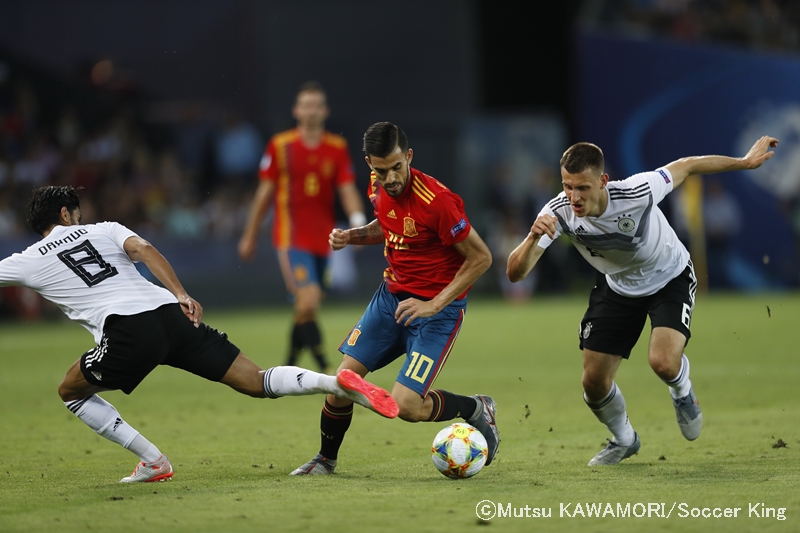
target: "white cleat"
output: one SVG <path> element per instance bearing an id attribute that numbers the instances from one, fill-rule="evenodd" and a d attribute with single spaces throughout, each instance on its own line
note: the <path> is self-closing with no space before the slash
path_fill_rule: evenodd
<path id="1" fill-rule="evenodd" d="M 140 462 L 136 467 L 130 476 L 122 478 L 119 482 L 123 483 L 148 482 L 164 481 L 170 479 L 174 473 L 172 466 L 166 455 L 162 455 L 157 461 L 150 463 Z"/>

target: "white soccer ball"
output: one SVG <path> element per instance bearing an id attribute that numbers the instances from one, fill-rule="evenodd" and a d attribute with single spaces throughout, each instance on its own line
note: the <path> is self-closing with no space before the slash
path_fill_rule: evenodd
<path id="1" fill-rule="evenodd" d="M 466 423 L 454 423 L 438 432 L 433 441 L 431 452 L 434 466 L 445 476 L 455 479 L 467 478 L 475 475 L 482 469 L 488 456 L 488 446 L 485 438 L 476 428 Z"/>

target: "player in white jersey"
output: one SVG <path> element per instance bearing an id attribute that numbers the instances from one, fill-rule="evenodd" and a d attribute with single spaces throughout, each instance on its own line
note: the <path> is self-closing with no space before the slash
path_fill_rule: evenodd
<path id="1" fill-rule="evenodd" d="M 258 398 L 318 394 L 329 394 L 350 399 L 390 419 L 398 415 L 398 406 L 388 392 L 367 382 L 353 372 L 343 371 L 336 376 L 329 376 L 293 366 L 274 367 L 264 371 L 251 361 L 220 332 L 202 323 L 203 306 L 187 294 L 167 260 L 148 242 L 118 223 L 82 224 L 79 197 L 73 187 L 45 187 L 34 190 L 28 213 L 28 223 L 43 239 L 23 251 L 0 261 L 0 287 L 15 285 L 29 287 L 60 307 L 68 317 L 80 323 L 93 334 L 98 346 L 84 354 L 71 366 L 58 389 L 59 395 L 70 410 L 97 433 L 135 453 L 141 461 L 123 482 L 158 481 L 171 478 L 174 470 L 169 460 L 159 449 L 123 420 L 115 408 L 96 394 L 104 391 L 121 390 L 128 395 L 158 365 L 163 364 L 183 369 L 210 380 L 221 382 L 244 394 Z M 142 261 L 166 288 L 152 284 L 139 274 L 133 264 Z"/>
<path id="2" fill-rule="evenodd" d="M 583 358 L 582 382 L 586 404 L 613 435 L 607 446 L 589 462 L 589 466 L 616 464 L 638 452 L 642 443 L 628 420 L 625 401 L 614 379 L 621 360 L 628 358 L 642 331 L 648 315 L 652 324 L 648 356 L 650 367 L 669 387 L 679 426 L 684 437 L 692 441 L 699 436 L 702 426 L 702 414 L 689 377 L 689 362 L 683 351 L 690 337 L 689 329 L 694 303 L 696 280 L 688 253 L 656 204 L 689 176 L 758 168 L 775 153 L 768 149 L 777 146 L 777 139 L 766 136 L 759 139 L 743 158 L 710 155 L 682 158 L 652 172 L 638 174 L 621 181 L 611 182 L 604 170 L 604 157 L 599 147 L 589 143 L 579 143 L 567 149 L 560 161 L 564 191 L 543 208 L 523 242 L 509 255 L 506 275 L 513 282 L 523 279 L 532 269 L 545 250 L 558 236 L 565 234 L 598 273 L 596 285 L 590 295 L 589 306 L 582 320 L 579 335 Z"/>

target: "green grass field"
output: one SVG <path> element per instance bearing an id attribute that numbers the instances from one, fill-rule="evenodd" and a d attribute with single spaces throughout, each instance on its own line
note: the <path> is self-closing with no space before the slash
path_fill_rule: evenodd
<path id="1" fill-rule="evenodd" d="M 129 422 L 169 455 L 177 472 L 170 482 L 129 486 L 117 483 L 136 466 L 136 456 L 96 435 L 65 408 L 55 392 L 67 367 L 94 342 L 82 327 L 69 323 L 0 324 L 0 532 L 80 532 L 449 531 L 469 531 L 490 525 L 490 531 L 640 532 L 661 531 L 800 531 L 800 360 L 798 356 L 800 296 L 772 295 L 699 297 L 688 353 L 692 363 L 692 378 L 706 418 L 702 436 L 693 443 L 680 437 L 668 391 L 647 366 L 644 339 L 621 367 L 617 380 L 626 397 L 631 421 L 643 440 L 641 452 L 618 466 L 593 469 L 585 465 L 610 436 L 581 401 L 581 358 L 577 346 L 578 323 L 585 306 L 584 299 L 538 299 L 518 308 L 494 301 L 472 300 L 463 331 L 437 386 L 454 392 L 491 394 L 497 401 L 502 444 L 495 462 L 471 480 L 451 481 L 434 470 L 429 457 L 431 439 L 445 423 L 415 424 L 383 419 L 358 407 L 334 476 L 296 478 L 286 475 L 317 452 L 321 397 L 256 400 L 166 366 L 153 372 L 130 397 L 118 392 L 103 394 Z M 226 332 L 243 351 L 264 368 L 282 363 L 288 328 L 288 309 L 239 312 L 206 311 L 205 321 Z M 328 307 L 322 316 L 330 355 L 338 361 L 336 349 L 363 307 Z M 585 515 L 589 503 L 629 505 L 633 515 L 653 504 L 651 517 L 602 518 L 560 515 L 562 505 L 575 515 L 579 503 Z M 485 499 L 524 514 L 525 507 L 550 509 L 550 518 L 499 517 L 483 522 L 476 515 L 476 505 Z M 741 508 L 736 518 L 679 517 L 682 502 L 686 508 Z M 748 517 L 751 504 L 783 510 L 785 519 Z M 398 363 L 372 376 L 373 381 L 390 389 Z M 677 504 L 669 518 L 655 517 Z M 301 364 L 312 366 L 310 355 Z"/>

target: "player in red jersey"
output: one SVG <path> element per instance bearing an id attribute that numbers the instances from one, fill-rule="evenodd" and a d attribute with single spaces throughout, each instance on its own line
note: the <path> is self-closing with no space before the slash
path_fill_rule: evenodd
<path id="1" fill-rule="evenodd" d="M 248 261 L 255 255 L 259 226 L 274 199 L 273 241 L 287 288 L 294 298 L 294 319 L 287 365 L 295 365 L 300 352 L 306 347 L 310 348 L 321 370 L 325 372 L 328 368 L 322 345 L 322 337 L 317 321 L 317 313 L 322 301 L 329 252 L 328 235 L 335 225 L 334 198 L 337 192 L 352 227 L 366 224 L 362 201 L 356 187 L 352 163 L 345 138 L 324 130 L 325 121 L 329 115 L 324 89 L 317 82 L 307 82 L 300 87 L 293 110 L 297 128 L 276 134 L 269 142 L 260 165 L 258 186 L 238 249 L 240 257 Z"/>
<path id="2" fill-rule="evenodd" d="M 461 417 L 481 431 L 489 446 L 486 464 L 491 463 L 500 443 L 495 421 L 496 408 L 493 399 L 484 395 L 465 396 L 430 388 L 447 359 L 463 323 L 469 288 L 491 264 L 491 252 L 467 219 L 461 198 L 435 179 L 410 167 L 413 153 L 402 130 L 393 124 L 383 122 L 372 125 L 364 135 L 365 158 L 372 171 L 369 195 L 376 219 L 368 225 L 347 230 L 333 229 L 329 239 L 330 247 L 337 251 L 349 244 L 356 245 L 385 243 L 384 252 L 389 265 L 384 274 L 384 280 L 366 310 L 339 349 L 344 354 L 340 369 L 349 369 L 363 376 L 387 365 L 405 354 L 405 361 L 391 391 L 400 409 L 399 417 L 407 421 L 443 421 Z M 312 460 L 293 471 L 291 475 L 332 474 L 335 468 L 339 449 L 352 418 L 352 402 L 327 395 L 321 418 L 322 447 Z"/>

